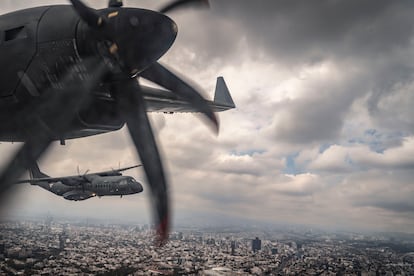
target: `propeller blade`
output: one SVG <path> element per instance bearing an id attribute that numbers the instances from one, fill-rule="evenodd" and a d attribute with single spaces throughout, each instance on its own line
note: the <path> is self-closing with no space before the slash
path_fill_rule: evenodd
<path id="1" fill-rule="evenodd" d="M 74 8 L 78 14 L 82 19 L 84 21 L 91 27 L 97 28 L 98 27 L 102 26 L 103 22 L 104 24 L 104 19 L 97 12 L 97 11 L 89 7 L 79 0 L 70 0 Z"/>
<path id="2" fill-rule="evenodd" d="M 192 87 L 162 65 L 160 63 L 156 62 L 141 73 L 140 76 L 153 82 L 169 90 L 193 105 L 195 109 L 204 114 L 212 123 L 214 127 L 216 133 L 218 133 L 219 127 L 219 123 L 217 118 L 215 114 L 204 98 Z"/>
<path id="3" fill-rule="evenodd" d="M 195 4 L 209 7 L 209 1 L 207 0 L 177 0 L 175 1 L 174 1 L 160 9 L 159 12 L 164 13 L 166 13 L 174 10 L 178 8 L 181 8 L 185 6 L 195 5 Z"/>
<path id="4" fill-rule="evenodd" d="M 28 120 L 18 123 L 27 132 L 27 138 L 25 143 L 14 156 L 12 160 L 4 170 L 0 174 L 0 195 L 9 188 L 26 170 L 30 170 L 31 166 L 39 159 L 46 150 L 52 141 L 59 137 L 56 136 L 64 135 L 65 129 L 72 121 L 91 90 L 106 71 L 104 62 L 99 65 L 95 60 L 89 60 L 82 63 L 76 63 L 66 74 L 62 81 L 67 88 L 61 91 L 57 91 L 53 88 L 48 89 L 41 97 L 43 97 L 43 102 L 30 115 Z M 76 87 L 71 84 L 74 73 L 81 66 L 85 66 L 88 72 L 95 72 L 87 81 L 80 86 L 78 84 Z"/>
<path id="5" fill-rule="evenodd" d="M 0 195 L 4 193 L 7 189 L 11 187 L 16 180 L 29 168 L 33 165 L 33 160 L 38 160 L 44 152 L 45 152 L 52 141 L 46 133 L 38 133 L 38 135 L 35 135 L 23 145 L 15 155 L 13 159 L 3 171 L 0 177 Z"/>
<path id="6" fill-rule="evenodd" d="M 72 120 L 75 114 L 68 114 L 76 112 L 78 104 L 76 100 L 81 95 L 77 94 L 68 97 L 69 92 L 67 91 L 53 95 L 51 93 L 54 88 L 45 93 L 50 97 L 49 102 L 37 108 L 32 120 L 21 125 L 29 135 L 28 135 L 25 143 L 14 156 L 12 160 L 0 175 L 0 195 L 11 186 L 25 171 L 30 169 L 34 162 L 38 160 L 47 149 L 54 137 L 50 130 L 55 129 L 57 134 L 59 131 L 54 126 L 62 127 L 62 125 L 67 125 Z M 60 114 L 56 107 L 64 104 L 67 108 Z M 52 122 L 45 122 L 43 118 L 53 118 Z M 46 111 L 50 109 L 50 113 Z"/>
<path id="7" fill-rule="evenodd" d="M 158 242 L 162 245 L 168 239 L 169 225 L 169 201 L 167 188 L 167 184 L 159 152 L 157 147 L 152 129 L 146 113 L 146 108 L 139 84 L 135 78 L 127 82 L 118 84 L 118 100 L 119 108 L 126 122 L 130 134 L 137 151 L 141 159 L 151 191 L 153 204 L 154 204 L 158 237 Z"/>

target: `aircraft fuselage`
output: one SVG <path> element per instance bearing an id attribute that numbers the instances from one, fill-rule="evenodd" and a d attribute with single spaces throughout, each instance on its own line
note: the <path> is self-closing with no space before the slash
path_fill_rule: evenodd
<path id="1" fill-rule="evenodd" d="M 61 182 L 49 183 L 40 181 L 32 184 L 33 185 L 39 186 L 67 200 L 78 201 L 84 200 L 92 197 L 113 196 L 121 196 L 139 193 L 143 191 L 142 185 L 131 177 L 125 176 L 113 176 L 101 177 L 97 176 L 92 179 L 78 185 L 67 185 Z"/>

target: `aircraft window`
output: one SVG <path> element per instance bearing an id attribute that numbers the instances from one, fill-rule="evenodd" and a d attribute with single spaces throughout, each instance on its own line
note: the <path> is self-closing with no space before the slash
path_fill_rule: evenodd
<path id="1" fill-rule="evenodd" d="M 21 26 L 16 28 L 10 29 L 5 31 L 5 41 L 10 41 L 12 40 L 25 38 L 27 37 L 27 33 L 24 26 Z"/>

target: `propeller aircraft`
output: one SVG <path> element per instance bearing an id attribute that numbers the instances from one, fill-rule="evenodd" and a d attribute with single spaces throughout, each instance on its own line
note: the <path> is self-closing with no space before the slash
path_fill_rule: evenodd
<path id="1" fill-rule="evenodd" d="M 198 112 L 205 116 L 218 133 L 219 123 L 214 112 L 227 110 L 235 107 L 223 78 L 218 78 L 215 98 L 213 102 L 205 100 L 196 89 L 158 61 L 172 45 L 177 35 L 177 24 L 165 14 L 192 4 L 209 3 L 204 0 L 176 0 L 157 11 L 123 7 L 122 0 L 110 0 L 107 8 L 97 10 L 89 7 L 79 0 L 70 0 L 71 5 L 53 5 L 20 10 L 0 16 L 0 64 L 4 68 L 0 77 L 0 141 L 25 142 L 0 174 L 0 195 L 42 156 L 53 141 L 60 141 L 63 145 L 67 139 L 74 139 L 118 130 L 126 125 L 143 166 L 151 193 L 159 244 L 167 240 L 169 228 L 169 201 L 167 184 L 161 159 L 146 111 L 179 112 Z M 145 87 L 138 81 L 143 77 L 165 89 Z"/>
<path id="2" fill-rule="evenodd" d="M 86 173 L 82 175 L 58 177 L 51 177 L 41 172 L 37 164 L 35 162 L 30 170 L 31 175 L 31 179 L 21 180 L 15 182 L 16 184 L 29 183 L 33 185 L 39 186 L 44 189 L 57 195 L 62 197 L 67 200 L 78 201 L 85 200 L 93 197 L 112 196 L 121 196 L 139 193 L 143 191 L 143 186 L 132 177 L 128 176 L 123 176 L 121 172 L 141 166 L 138 165 L 120 169 L 95 173 Z"/>

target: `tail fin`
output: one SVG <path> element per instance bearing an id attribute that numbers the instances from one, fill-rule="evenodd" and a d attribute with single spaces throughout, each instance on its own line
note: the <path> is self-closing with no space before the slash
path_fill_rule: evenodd
<path id="1" fill-rule="evenodd" d="M 217 79 L 214 99 L 214 103 L 215 105 L 219 105 L 230 108 L 235 108 L 235 105 L 228 89 L 223 77 L 218 77 Z"/>
<path id="2" fill-rule="evenodd" d="M 33 179 L 34 178 L 45 178 L 49 177 L 49 176 L 41 172 L 36 162 L 33 162 L 33 163 L 30 169 L 31 178 Z"/>

